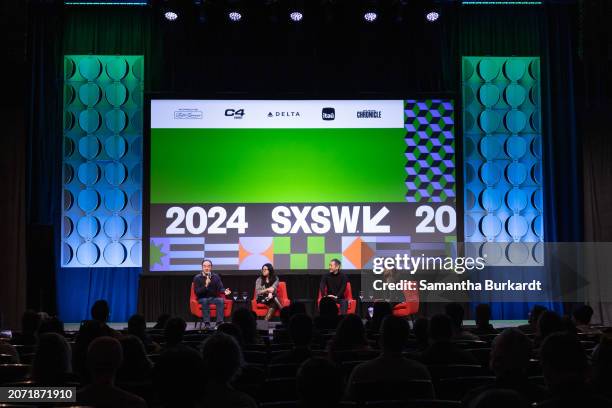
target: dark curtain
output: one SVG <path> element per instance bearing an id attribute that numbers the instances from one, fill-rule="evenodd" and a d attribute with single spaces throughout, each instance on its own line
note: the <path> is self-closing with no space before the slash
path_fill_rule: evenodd
<path id="1" fill-rule="evenodd" d="M 455 69 L 460 70 L 460 56 L 539 56 L 541 60 L 541 87 L 544 156 L 543 160 L 545 235 L 545 242 L 576 242 L 582 239 L 582 197 L 580 141 L 576 132 L 573 80 L 573 68 L 575 56 L 575 24 L 576 6 L 555 4 L 544 7 L 462 7 L 455 24 L 456 47 L 459 53 L 456 57 Z M 493 317 L 497 319 L 525 319 L 534 302 L 495 302 L 491 304 Z M 562 312 L 564 306 L 556 301 L 542 304 L 547 308 Z M 455 78 L 460 78 L 460 73 L 456 71 Z"/>
<path id="2" fill-rule="evenodd" d="M 4 40 L 3 55 L 5 59 L 3 74 L 5 81 L 3 85 L 3 96 L 0 101 L 3 129 L 0 139 L 0 175 L 3 186 L 3 196 L 0 202 L 0 243 L 0 259 L 2 259 L 2 269 L 0 273 L 0 328 L 19 327 L 19 319 L 26 306 L 26 282 L 25 193 L 26 180 L 25 171 L 25 146 L 26 134 L 25 101 L 24 97 L 27 93 L 27 63 L 24 57 L 26 46 L 24 34 L 26 30 L 27 19 L 27 9 L 22 2 L 1 2 L 0 7 Z"/>
<path id="3" fill-rule="evenodd" d="M 607 1 L 590 0 L 582 2 L 580 35 L 581 41 L 579 45 L 580 56 L 577 80 L 579 127 L 584 139 L 583 149 L 584 165 L 584 222 L 586 242 L 612 242 L 612 166 L 610 160 L 612 156 L 612 140 L 609 119 L 612 109 L 612 61 L 609 46 L 609 21 L 607 17 L 612 11 L 612 5 Z M 607 295 L 610 289 L 603 286 L 597 274 L 610 274 L 608 259 L 590 259 L 593 272 L 589 274 L 590 285 L 586 300 L 595 310 L 594 321 L 609 325 L 612 321 L 612 303 Z"/>

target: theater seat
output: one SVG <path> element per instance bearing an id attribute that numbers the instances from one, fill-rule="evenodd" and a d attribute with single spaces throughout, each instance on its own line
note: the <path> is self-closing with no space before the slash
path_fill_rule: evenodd
<path id="1" fill-rule="evenodd" d="M 477 377 L 489 375 L 489 371 L 481 366 L 476 365 L 447 364 L 449 365 L 428 365 L 427 367 L 433 380 L 436 381 L 444 378 L 463 377 Z"/>
<path id="2" fill-rule="evenodd" d="M 441 378 L 436 388 L 436 392 L 439 398 L 448 400 L 461 401 L 469 391 L 478 387 L 492 385 L 495 381 L 495 377 L 491 376 L 472 376 L 468 377 Z"/>
<path id="3" fill-rule="evenodd" d="M 289 306 L 291 302 L 288 297 L 287 293 L 286 282 L 279 282 L 277 290 L 277 297 L 281 304 L 282 308 Z M 251 303 L 251 307 L 253 312 L 259 317 L 264 317 L 267 313 L 269 308 L 266 304 L 257 303 L 257 294 L 254 289 L 254 294 Z M 280 311 L 281 310 L 277 309 L 273 316 L 277 317 L 280 316 Z"/>
<path id="4" fill-rule="evenodd" d="M 462 404 L 458 401 L 457 401 L 426 399 L 416 399 L 412 400 L 404 401 L 399 400 L 371 401 L 365 402 L 363 405 L 364 408 L 461 408 Z"/>
<path id="5" fill-rule="evenodd" d="M 491 349 L 489 348 L 477 348 L 473 349 L 467 349 L 465 350 L 471 353 L 478 361 L 481 365 L 483 367 L 488 368 L 489 366 L 490 357 Z"/>
<path id="6" fill-rule="evenodd" d="M 352 292 L 351 286 L 350 282 L 347 282 L 344 295 L 344 298 L 348 300 L 348 304 L 347 311 L 348 314 L 354 314 L 356 310 L 356 302 L 353 297 Z M 319 289 L 317 299 L 317 308 L 322 297 L 321 291 Z"/>
<path id="7" fill-rule="evenodd" d="M 203 315 L 201 307 L 195 294 L 193 281 L 191 285 L 190 304 L 190 308 L 191 314 L 202 320 Z M 224 317 L 231 317 L 232 307 L 233 301 L 225 297 L 225 294 L 221 294 L 221 296 L 224 300 Z M 216 305 L 210 305 L 210 318 L 216 318 Z"/>
<path id="8" fill-rule="evenodd" d="M 434 388 L 432 382 L 427 380 L 407 380 L 403 381 L 360 381 L 354 383 L 355 399 L 358 402 L 372 401 L 391 400 L 432 399 L 435 398 Z"/>
<path id="9" fill-rule="evenodd" d="M 392 314 L 398 317 L 407 317 L 418 313 L 420 304 L 419 295 L 418 289 L 416 290 L 404 290 L 403 293 L 405 301 L 398 304 L 393 307 Z"/>
<path id="10" fill-rule="evenodd" d="M 263 403 L 259 404 L 259 408 L 300 408 L 301 406 L 298 401 L 281 401 L 277 402 L 271 402 Z M 339 408 L 355 408 L 358 406 L 354 402 L 346 401 L 341 401 L 334 407 Z M 448 408 L 454 408 L 453 406 Z"/>
<path id="11" fill-rule="evenodd" d="M 31 365 L 23 364 L 0 364 L 0 384 L 11 382 L 15 382 L 25 380 L 29 374 L 31 370 Z"/>
<path id="12" fill-rule="evenodd" d="M 299 366 L 298 364 L 269 364 L 268 367 L 268 378 L 291 377 L 295 377 L 297 373 Z"/>
<path id="13" fill-rule="evenodd" d="M 280 378 L 272 378 L 266 379 L 260 390 L 257 400 L 261 402 L 288 401 L 293 401 L 297 399 L 297 385 L 295 377 L 282 377 Z"/>

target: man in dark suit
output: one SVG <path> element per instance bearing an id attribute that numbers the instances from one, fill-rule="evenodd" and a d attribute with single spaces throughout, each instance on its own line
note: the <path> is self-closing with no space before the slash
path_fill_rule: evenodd
<path id="1" fill-rule="evenodd" d="M 224 301 L 222 294 L 228 295 L 231 293 L 230 289 L 225 289 L 219 275 L 212 272 L 212 262 L 208 259 L 202 260 L 202 272 L 195 276 L 193 280 L 195 294 L 202 308 L 204 326 L 210 326 L 210 305 L 213 304 L 216 306 L 216 322 L 219 323 L 223 322 L 224 314 Z"/>
<path id="2" fill-rule="evenodd" d="M 339 305 L 341 314 L 346 314 L 348 307 L 348 301 L 344 296 L 348 279 L 346 275 L 340 271 L 341 261 L 334 258 L 329 262 L 329 274 L 323 275 L 320 284 L 320 289 L 322 297 L 330 297 Z"/>

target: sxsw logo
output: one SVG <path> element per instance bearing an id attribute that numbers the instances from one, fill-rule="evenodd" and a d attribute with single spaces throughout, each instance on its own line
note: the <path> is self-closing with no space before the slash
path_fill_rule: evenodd
<path id="1" fill-rule="evenodd" d="M 335 118 L 335 108 L 331 107 L 326 107 L 322 108 L 322 120 L 327 121 L 334 120 Z"/>

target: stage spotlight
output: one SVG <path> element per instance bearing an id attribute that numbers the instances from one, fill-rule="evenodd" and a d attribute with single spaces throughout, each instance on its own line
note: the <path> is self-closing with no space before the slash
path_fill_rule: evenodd
<path id="1" fill-rule="evenodd" d="M 365 12 L 363 16 L 364 20 L 369 23 L 372 23 L 376 21 L 378 17 L 378 14 L 374 11 L 367 11 L 369 12 Z"/>
<path id="2" fill-rule="evenodd" d="M 429 22 L 434 22 L 438 20 L 440 16 L 440 13 L 436 11 L 430 11 L 426 13 L 426 20 Z"/>
<path id="3" fill-rule="evenodd" d="M 303 13 L 300 11 L 292 11 L 289 16 L 291 21 L 296 22 L 300 22 L 303 18 Z"/>
<path id="4" fill-rule="evenodd" d="M 174 21 L 178 19 L 178 15 L 175 11 L 171 10 L 167 10 L 166 12 L 165 10 L 164 17 L 169 21 Z"/>
<path id="5" fill-rule="evenodd" d="M 229 20 L 233 22 L 238 22 L 242 20 L 242 14 L 238 11 L 234 10 L 229 12 L 228 15 Z"/>

